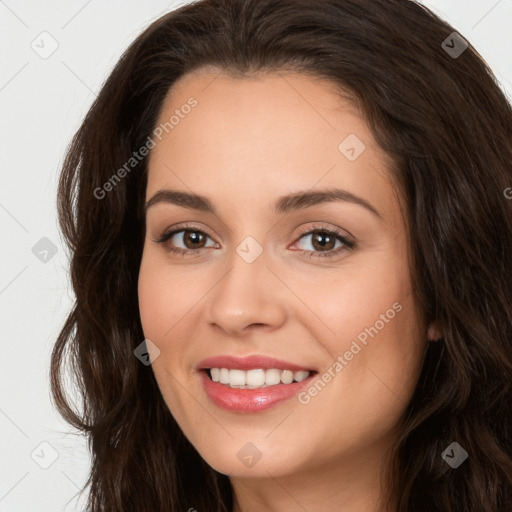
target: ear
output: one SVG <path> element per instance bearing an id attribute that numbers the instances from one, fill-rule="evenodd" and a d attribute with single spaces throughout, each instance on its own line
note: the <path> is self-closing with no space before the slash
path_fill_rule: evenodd
<path id="1" fill-rule="evenodd" d="M 437 341 L 442 338 L 444 337 L 443 329 L 438 321 L 435 321 L 428 325 L 427 336 L 429 341 Z"/>

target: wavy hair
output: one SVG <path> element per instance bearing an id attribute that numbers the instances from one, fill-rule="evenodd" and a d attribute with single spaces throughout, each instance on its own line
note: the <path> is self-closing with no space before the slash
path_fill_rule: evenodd
<path id="1" fill-rule="evenodd" d="M 144 338 L 138 308 L 137 283 L 145 233 L 143 203 L 147 177 L 147 159 L 143 159 L 102 197 L 97 193 L 146 141 L 155 127 L 165 96 L 176 81 L 190 71 L 214 68 L 238 78 L 254 72 L 289 70 L 327 79 L 352 96 L 381 148 L 390 157 L 392 177 L 406 208 L 410 241 L 411 273 L 416 300 L 427 322 L 438 321 L 443 329 L 443 339 L 429 345 L 415 393 L 406 410 L 403 428 L 394 450 L 388 486 L 398 494 L 398 512 L 504 512 L 512 507 L 512 202 L 506 192 L 512 185 L 512 107 L 489 67 L 471 45 L 456 58 L 442 41 L 453 47 L 453 27 L 413 0 L 200 0 L 174 10 L 152 23 L 127 49 L 107 79 L 68 148 L 60 176 L 58 191 L 58 219 L 70 253 L 70 276 L 76 299 L 54 346 L 50 369 L 52 398 L 63 418 L 87 437 L 92 463 L 86 486 L 90 486 L 87 505 L 92 512 L 143 512 L 197 510 L 212 512 L 231 512 L 234 500 L 229 478 L 210 467 L 187 440 L 164 402 L 150 366 L 142 365 L 133 352 Z M 455 440 L 468 452 L 469 458 L 455 470 L 442 459 L 443 451 Z M 74 405 L 63 379 L 68 362 L 82 407 Z"/>

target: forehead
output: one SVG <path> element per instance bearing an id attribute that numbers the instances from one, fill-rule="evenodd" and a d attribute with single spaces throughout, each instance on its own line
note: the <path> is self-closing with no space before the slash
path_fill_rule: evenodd
<path id="1" fill-rule="evenodd" d="M 177 188 L 233 202 L 245 207 L 258 203 L 258 208 L 272 196 L 315 187 L 342 187 L 367 198 L 382 211 L 392 210 L 393 190 L 387 170 L 390 160 L 379 148 L 358 109 L 332 82 L 295 73 L 268 73 L 234 78 L 224 73 L 204 71 L 183 76 L 168 93 L 159 117 L 158 126 L 167 126 L 150 155 L 146 199 L 163 187 Z M 168 123 L 173 116 L 172 129 Z M 196 103 L 192 109 L 187 106 Z M 238 193 L 233 196 L 234 187 Z"/>

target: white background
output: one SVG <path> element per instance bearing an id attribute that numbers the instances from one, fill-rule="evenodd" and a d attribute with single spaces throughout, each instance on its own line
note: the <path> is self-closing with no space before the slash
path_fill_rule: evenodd
<path id="1" fill-rule="evenodd" d="M 125 48 L 150 22 L 177 6 L 178 2 L 154 0 L 144 2 L 113 0 L 35 1 L 0 0 L 0 139 L 1 143 L 0 188 L 0 294 L 2 358 L 0 364 L 0 512 L 82 511 L 86 496 L 79 499 L 75 494 L 85 481 L 90 465 L 85 441 L 72 433 L 71 428 L 60 419 L 50 402 L 48 377 L 50 351 L 73 301 L 68 278 L 68 257 L 58 230 L 56 216 L 56 184 L 66 147 L 108 74 Z M 512 0 L 424 0 L 425 4 L 450 23 L 475 46 L 494 71 L 508 96 L 512 98 Z M 44 30 L 59 43 L 57 50 L 47 59 L 41 58 L 30 46 Z M 56 255 L 43 264 L 32 252 L 32 247 L 43 237 L 49 238 L 57 248 Z M 58 457 L 46 470 L 37 464 L 49 464 L 54 450 Z"/>

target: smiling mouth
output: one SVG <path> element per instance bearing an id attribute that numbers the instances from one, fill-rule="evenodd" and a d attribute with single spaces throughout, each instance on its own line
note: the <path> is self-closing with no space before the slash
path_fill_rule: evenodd
<path id="1" fill-rule="evenodd" d="M 247 371 L 238 369 L 218 368 L 207 368 L 203 370 L 212 381 L 226 386 L 227 387 L 241 389 L 257 389 L 275 386 L 280 384 L 287 385 L 294 383 L 301 382 L 317 372 L 304 370 L 298 371 L 275 369 L 263 369 L 259 368 L 253 369 Z"/>

